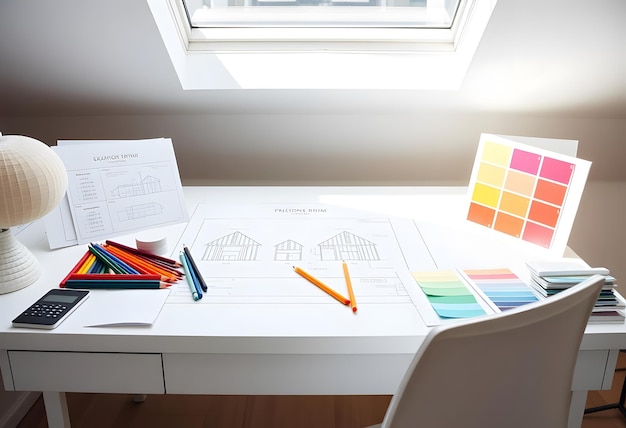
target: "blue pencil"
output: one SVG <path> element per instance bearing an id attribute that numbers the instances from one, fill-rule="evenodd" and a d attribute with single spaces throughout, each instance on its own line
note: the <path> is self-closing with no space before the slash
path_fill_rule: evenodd
<path id="1" fill-rule="evenodd" d="M 192 294 L 193 299 L 196 301 L 200 299 L 200 297 L 197 291 L 197 288 L 190 273 L 189 267 L 188 267 L 185 256 L 184 256 L 183 252 L 180 252 L 179 257 L 189 286 Z"/>
<path id="2" fill-rule="evenodd" d="M 100 260 L 110 269 L 117 274 L 123 274 L 127 273 L 123 269 L 102 253 L 95 247 L 91 243 L 88 247 L 89 251 L 93 254 Z"/>
<path id="3" fill-rule="evenodd" d="M 208 288 L 192 256 L 190 251 L 186 245 L 183 245 L 183 250 L 187 258 L 189 265 L 190 269 L 196 276 L 199 284 L 204 292 L 208 292 Z"/>
<path id="4" fill-rule="evenodd" d="M 184 257 L 191 275 L 198 294 L 199 298 L 202 298 L 203 294 L 203 290 L 201 289 L 200 280 L 199 280 L 197 271 L 195 270 L 187 253 L 183 252 L 183 257 Z"/>
<path id="5" fill-rule="evenodd" d="M 140 272 L 131 267 L 123 261 L 108 251 L 98 244 L 91 244 L 106 257 L 110 259 L 114 263 L 121 267 L 126 273 L 133 274 L 139 274 Z"/>
<path id="6" fill-rule="evenodd" d="M 73 280 L 71 279 L 65 282 L 65 288 L 76 289 L 159 289 L 168 288 L 171 284 L 159 281 L 160 280 L 102 280 L 98 279 L 88 280 Z"/>

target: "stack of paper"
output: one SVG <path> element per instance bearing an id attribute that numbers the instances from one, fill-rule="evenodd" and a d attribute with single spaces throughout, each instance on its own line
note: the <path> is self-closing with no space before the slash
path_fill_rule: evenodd
<path id="1" fill-rule="evenodd" d="M 604 275 L 605 282 L 590 318 L 590 322 L 615 322 L 622 323 L 626 318 L 624 311 L 626 305 L 623 299 L 614 292 L 616 285 L 615 278 L 611 276 L 609 270 L 603 267 L 595 268 L 590 267 L 578 260 L 570 260 L 572 261 L 532 262 L 527 263 L 531 276 L 531 286 L 544 296 L 548 297 L 573 286 L 585 280 L 595 274 Z"/>

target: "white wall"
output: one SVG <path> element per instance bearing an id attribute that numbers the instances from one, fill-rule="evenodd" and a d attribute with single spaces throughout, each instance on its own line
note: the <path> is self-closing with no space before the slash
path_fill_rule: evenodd
<path id="1" fill-rule="evenodd" d="M 362 113 L 358 114 L 216 114 L 99 116 L 21 117 L 0 118 L 3 133 L 24 133 L 53 145 L 57 139 L 128 139 L 166 136 L 173 139 L 183 184 L 252 185 L 447 185 L 463 185 L 468 183 L 479 138 L 481 132 L 558 138 L 579 140 L 578 156 L 593 162 L 590 175 L 572 233 L 569 245 L 591 264 L 607 266 L 621 282 L 626 282 L 626 259 L 623 248 L 626 238 L 622 215 L 626 210 L 626 168 L 622 168 L 626 155 L 623 137 L 626 133 L 626 120 L 609 118 L 549 117 L 527 115 L 430 112 L 416 111 L 385 114 Z"/>

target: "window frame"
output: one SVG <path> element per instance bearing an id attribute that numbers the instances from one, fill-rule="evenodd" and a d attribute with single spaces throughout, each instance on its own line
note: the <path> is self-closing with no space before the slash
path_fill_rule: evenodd
<path id="1" fill-rule="evenodd" d="M 497 0 L 471 0 L 452 29 L 420 29 L 421 38 L 409 37 L 406 29 L 394 29 L 384 32 L 371 29 L 356 29 L 367 32 L 367 39 L 356 40 L 341 29 L 326 29 L 309 38 L 292 35 L 293 39 L 285 40 L 276 35 L 264 37 L 247 29 L 238 33 L 232 29 L 217 28 L 208 33 L 190 26 L 181 0 L 146 0 L 149 6 L 183 89 L 188 90 L 215 89 L 355 89 L 458 90 L 489 21 Z"/>
<path id="2" fill-rule="evenodd" d="M 190 18 L 182 0 L 168 0 L 183 30 L 184 41 L 189 51 L 243 52 L 250 51 L 300 51 L 371 52 L 449 52 L 454 50 L 472 12 L 474 5 L 480 0 L 461 0 L 450 27 L 439 28 L 349 27 L 229 27 L 198 28 L 191 25 Z"/>

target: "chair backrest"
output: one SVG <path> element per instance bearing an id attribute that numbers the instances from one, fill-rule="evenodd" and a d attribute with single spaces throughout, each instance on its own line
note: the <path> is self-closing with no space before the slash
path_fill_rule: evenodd
<path id="1" fill-rule="evenodd" d="M 434 328 L 416 354 L 388 408 L 382 426 L 388 428 L 422 427 L 431 428 L 503 427 L 512 428 L 558 428 L 567 426 L 573 374 L 583 334 L 592 310 L 604 282 L 604 277 L 596 275 L 577 285 L 550 298 L 501 313 Z"/>

